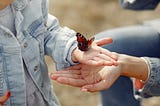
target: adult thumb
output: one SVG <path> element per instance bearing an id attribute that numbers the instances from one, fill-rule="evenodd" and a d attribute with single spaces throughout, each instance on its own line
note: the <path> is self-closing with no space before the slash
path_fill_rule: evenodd
<path id="1" fill-rule="evenodd" d="M 112 41 L 112 38 L 102 38 L 104 39 L 97 40 L 96 43 L 98 46 L 102 46 L 107 44 L 112 43 L 113 39 Z"/>

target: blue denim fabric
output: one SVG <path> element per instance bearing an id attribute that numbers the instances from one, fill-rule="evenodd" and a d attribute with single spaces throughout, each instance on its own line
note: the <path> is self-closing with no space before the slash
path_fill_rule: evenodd
<path id="1" fill-rule="evenodd" d="M 120 3 L 122 7 L 126 9 L 141 10 L 148 10 L 155 9 L 158 4 L 160 1 L 160 0 L 119 0 Z M 129 1 L 133 1 L 134 2 L 129 2 Z"/>
<path id="2" fill-rule="evenodd" d="M 98 39 L 106 37 L 111 37 L 113 38 L 113 42 L 114 43 L 103 46 L 103 47 L 112 51 L 124 54 L 126 54 L 134 56 L 142 57 L 144 56 L 151 60 L 152 59 L 151 63 L 152 61 L 151 67 L 154 67 L 154 69 L 152 68 L 150 69 L 153 74 L 151 75 L 155 75 L 155 70 L 159 73 L 160 73 L 160 66 L 158 67 L 157 67 L 160 62 L 159 63 L 160 57 L 160 33 L 153 27 L 149 25 L 137 25 L 139 26 L 135 26 L 120 28 L 110 30 L 100 33 L 95 37 Z M 140 106 L 140 101 L 136 100 L 134 97 L 132 82 L 129 78 L 125 77 L 120 77 L 116 82 L 110 89 L 102 91 L 101 94 L 102 102 L 103 106 Z M 159 90 L 159 84 L 156 82 L 160 82 L 159 78 L 160 74 L 158 74 L 154 79 L 150 77 L 147 85 L 143 90 L 142 92 L 144 92 L 149 95 L 155 96 L 155 94 L 158 95 L 160 95 Z M 150 79 L 153 82 L 151 83 L 150 84 Z M 142 94 L 139 94 L 144 97 Z M 153 64 L 154 62 L 154 66 Z"/>
<path id="3" fill-rule="evenodd" d="M 14 14 L 15 19 L 15 23 L 16 35 L 15 35 L 8 29 L 0 24 L 0 96 L 2 96 L 7 90 L 11 91 L 11 97 L 5 104 L 5 106 L 26 106 L 26 97 L 25 90 L 26 92 L 24 72 L 23 60 L 30 75 L 38 89 L 42 94 L 44 98 L 49 104 L 51 106 L 58 106 L 59 104 L 53 91 L 50 80 L 48 76 L 48 72 L 47 67 L 44 56 L 47 55 L 51 56 L 55 60 L 57 64 L 58 69 L 72 65 L 73 63 L 71 60 L 71 53 L 77 44 L 76 45 L 76 40 L 75 31 L 71 30 L 68 28 L 63 28 L 59 26 L 58 20 L 54 17 L 50 15 L 48 17 L 48 7 L 47 0 L 15 0 L 11 5 Z"/>

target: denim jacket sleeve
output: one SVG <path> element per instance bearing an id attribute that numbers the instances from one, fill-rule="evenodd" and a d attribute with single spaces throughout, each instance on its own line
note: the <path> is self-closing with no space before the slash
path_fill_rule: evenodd
<path id="1" fill-rule="evenodd" d="M 75 64 L 71 59 L 71 55 L 74 48 L 75 49 L 77 45 L 76 37 L 76 33 L 75 31 L 70 29 L 66 27 L 62 28 L 59 24 L 59 22 L 57 18 L 49 14 L 48 13 L 48 1 L 50 0 L 43 0 L 44 3 L 43 8 L 43 17 L 45 21 L 44 22 L 46 27 L 46 31 L 44 41 L 44 47 L 45 55 L 48 55 L 52 57 L 56 64 L 56 69 L 58 70 L 72 65 Z"/>
<path id="2" fill-rule="evenodd" d="M 61 28 L 57 19 L 57 18 L 51 15 L 48 15 L 48 20 L 47 29 L 48 33 L 46 38 L 45 39 L 45 53 L 53 58 L 56 64 L 56 66 L 57 70 L 70 66 L 74 64 L 71 59 L 71 54 L 73 50 L 77 45 L 76 37 L 76 33 L 75 31 L 70 29 L 66 27 L 62 28 L 62 26 Z"/>
<path id="3" fill-rule="evenodd" d="M 146 98 L 154 96 L 160 96 L 160 58 L 153 58 L 145 57 L 145 59 L 149 62 L 150 74 L 148 80 L 145 84 L 143 88 L 138 91 L 137 92 L 137 96 L 143 97 Z"/>
<path id="4" fill-rule="evenodd" d="M 155 9 L 160 1 L 160 0 L 119 0 L 120 3 L 122 7 L 126 9 L 139 10 L 148 10 Z"/>

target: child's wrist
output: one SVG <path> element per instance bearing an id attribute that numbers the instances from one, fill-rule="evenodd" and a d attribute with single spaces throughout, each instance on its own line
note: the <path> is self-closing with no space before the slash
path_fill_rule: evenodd
<path id="1" fill-rule="evenodd" d="M 71 57 L 71 58 L 74 63 L 77 63 L 78 61 L 76 57 L 76 55 L 78 50 L 77 46 L 73 51 Z"/>

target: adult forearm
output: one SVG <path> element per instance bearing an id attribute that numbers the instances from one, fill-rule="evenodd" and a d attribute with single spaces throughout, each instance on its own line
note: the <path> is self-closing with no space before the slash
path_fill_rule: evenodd
<path id="1" fill-rule="evenodd" d="M 146 81 L 148 77 L 148 72 L 149 74 L 148 70 L 148 67 L 145 61 L 144 60 L 144 59 L 137 57 L 130 56 L 121 54 L 119 54 L 119 64 L 121 68 L 121 75 L 124 76 L 133 77 L 141 80 Z"/>

